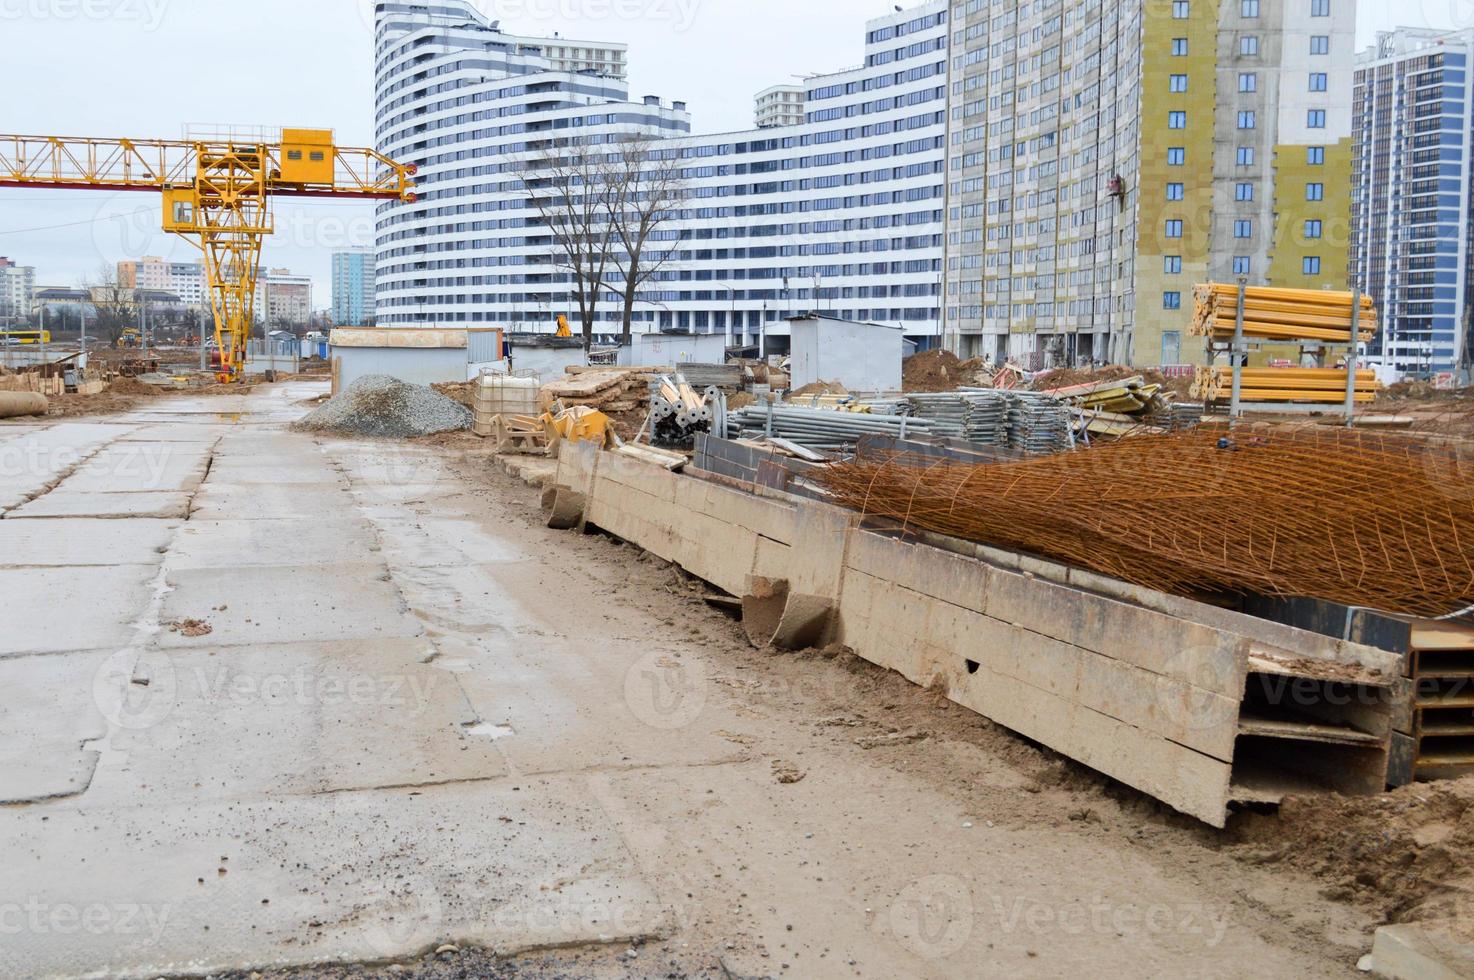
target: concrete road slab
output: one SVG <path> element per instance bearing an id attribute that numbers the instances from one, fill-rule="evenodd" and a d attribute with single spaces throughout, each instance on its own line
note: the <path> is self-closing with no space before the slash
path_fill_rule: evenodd
<path id="1" fill-rule="evenodd" d="M 167 631 L 158 640 L 161 648 L 203 648 L 221 645 L 269 644 L 352 639 L 412 638 L 422 634 L 421 626 L 406 610 L 400 595 L 379 564 L 358 563 L 303 566 L 279 566 L 227 569 L 208 568 L 169 570 L 168 582 L 172 589 L 164 599 L 162 622 L 194 618 L 209 621 L 214 631 L 205 637 L 189 637 Z M 225 612 L 213 611 L 226 604 Z"/>
<path id="2" fill-rule="evenodd" d="M 526 561 L 529 555 L 506 539 L 494 536 L 473 520 L 448 520 L 429 517 L 411 521 L 400 519 L 376 519 L 374 523 L 378 530 L 385 560 L 393 567 L 429 567 Z"/>
<path id="3" fill-rule="evenodd" d="M 103 767 L 88 796 L 89 805 L 155 805 L 179 801 L 318 793 L 388 786 L 425 786 L 501 777 L 509 773 L 497 740 L 477 733 L 481 719 L 470 707 L 455 676 L 424 662 L 431 646 L 423 639 L 209 648 L 148 655 L 149 687 L 137 695 L 148 698 L 148 726 L 115 733 L 108 746 L 127 757 L 124 764 Z"/>
<path id="4" fill-rule="evenodd" d="M 109 567 L 87 567 L 11 569 L 0 568 L 0 595 L 4 595 L 7 610 L 25 610 L 25 615 L 6 615 L 6 628 L 0 631 L 0 658 L 27 654 L 122 648 L 134 637 L 134 624 L 148 608 L 159 569 L 151 565 L 121 565 Z"/>
<path id="5" fill-rule="evenodd" d="M 203 449 L 208 449 L 218 441 L 220 437 L 233 430 L 234 426 L 203 424 L 180 424 L 177 420 L 169 423 L 162 423 L 138 426 L 133 432 L 116 440 L 117 444 L 132 442 L 165 442 L 197 445 Z"/>
<path id="6" fill-rule="evenodd" d="M 178 521 L 140 519 L 128 521 L 71 519 L 0 520 L 0 567 L 141 564 L 158 564 L 179 525 Z"/>
<path id="7" fill-rule="evenodd" d="M 378 549 L 373 526 L 363 519 L 327 519 L 193 520 L 181 529 L 173 544 L 170 556 L 170 568 L 237 568 L 251 566 L 321 565 L 361 561 Z"/>
<path id="8" fill-rule="evenodd" d="M 5 514 L 7 520 L 26 518 L 90 518 L 123 519 L 129 518 L 184 519 L 189 516 L 191 495 L 184 492 L 139 492 L 135 493 L 73 492 L 55 489 Z"/>
<path id="9" fill-rule="evenodd" d="M 0 839 L 7 841 L 7 860 L 0 877 L 6 896 L 24 896 L 38 916 L 0 947 L 0 976 L 150 976 L 324 963 L 402 959 L 447 942 L 473 943 L 504 952 L 654 936 L 673 916 L 635 865 L 606 814 L 590 803 L 580 779 L 481 782 L 427 791 L 391 790 L 144 808 L 106 808 L 62 803 L 45 811 L 0 811 Z M 92 910 L 95 927 L 60 934 L 50 913 L 58 909 Z"/>
<path id="10" fill-rule="evenodd" d="M 111 655 L 105 651 L 0 660 L 0 730 L 0 806 L 54 799 L 81 794 L 90 784 L 99 754 L 90 744 L 107 734 L 107 722 L 94 697 L 94 681 L 103 662 Z"/>
<path id="11" fill-rule="evenodd" d="M 295 454 L 289 460 L 247 452 L 225 440 L 211 468 L 211 481 L 224 485 L 340 485 L 342 477 L 325 458 L 315 454 Z"/>
<path id="12" fill-rule="evenodd" d="M 197 448 L 184 444 L 155 442 L 151 443 L 136 442 L 113 445 L 102 450 L 60 484 L 58 489 L 76 492 L 193 492 L 200 484 L 209 468 L 210 454 L 208 448 Z"/>
<path id="13" fill-rule="evenodd" d="M 344 487 L 320 484 L 296 485 L 222 485 L 208 479 L 193 498 L 192 520 L 244 519 L 248 520 L 286 518 L 333 519 L 342 517 L 346 513 Z"/>
<path id="14" fill-rule="evenodd" d="M 12 509 L 48 488 L 81 466 L 110 440 L 128 432 L 128 427 L 88 423 L 63 423 L 33 432 L 0 445 L 0 510 Z"/>

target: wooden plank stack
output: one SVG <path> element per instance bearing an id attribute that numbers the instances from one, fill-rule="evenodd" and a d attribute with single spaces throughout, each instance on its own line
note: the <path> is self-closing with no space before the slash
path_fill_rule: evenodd
<path id="1" fill-rule="evenodd" d="M 648 403 L 650 396 L 649 386 L 653 379 L 649 370 L 642 368 L 604 368 L 571 373 L 568 377 L 543 385 L 540 401 L 545 409 L 554 402 L 560 402 L 565 409 L 580 406 L 594 408 L 606 413 L 613 412 L 618 413 L 632 411 Z"/>
<path id="2" fill-rule="evenodd" d="M 1244 337 L 1258 341 L 1315 342 L 1346 345 L 1350 342 L 1353 294 L 1349 292 L 1265 287 L 1246 287 L 1244 295 Z M 1238 303 L 1238 286 L 1229 284 L 1199 284 L 1194 289 L 1194 314 L 1190 335 L 1209 337 L 1213 342 L 1226 343 L 1235 337 Z M 1358 319 L 1360 341 L 1370 341 L 1378 329 L 1377 312 L 1370 296 L 1362 295 Z"/>

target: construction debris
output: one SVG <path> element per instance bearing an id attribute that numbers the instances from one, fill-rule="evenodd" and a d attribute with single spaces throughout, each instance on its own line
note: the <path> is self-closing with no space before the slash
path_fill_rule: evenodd
<path id="1" fill-rule="evenodd" d="M 311 413 L 293 424 L 293 428 L 311 432 L 398 438 L 411 438 L 472 428 L 472 412 L 464 406 L 424 386 L 409 384 L 386 375 L 369 375 L 359 379 Z"/>
<path id="2" fill-rule="evenodd" d="M 1474 540 L 1474 495 L 1455 489 L 1474 485 L 1467 458 L 1456 449 L 1389 434 L 1311 426 L 1226 434 L 1203 431 L 1128 439 L 1083 452 L 988 465 L 912 465 L 904 458 L 864 459 L 823 468 L 816 477 L 842 503 L 867 515 L 891 518 L 913 527 L 1054 558 L 1137 584 L 1182 595 L 1252 593 L 1274 596 L 1306 596 L 1412 616 L 1474 616 L 1474 564 L 1467 543 Z"/>

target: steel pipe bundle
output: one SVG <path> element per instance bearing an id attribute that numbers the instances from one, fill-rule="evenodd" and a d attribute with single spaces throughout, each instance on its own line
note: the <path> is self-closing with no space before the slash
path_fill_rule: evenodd
<path id="1" fill-rule="evenodd" d="M 1264 402 L 1301 402 L 1343 404 L 1346 396 L 1347 376 L 1345 369 L 1329 368 L 1242 368 L 1240 400 Z M 1210 402 L 1229 399 L 1232 386 L 1232 367 L 1198 367 L 1191 395 Z M 1357 370 L 1355 402 L 1371 403 L 1382 387 L 1373 370 Z"/>
<path id="2" fill-rule="evenodd" d="M 816 476 L 843 505 L 913 527 L 1045 556 L 1154 589 L 1186 595 L 1248 593 L 1290 597 L 1306 596 L 1412 616 L 1468 615 L 1474 596 L 1474 465 L 1461 447 L 1434 444 L 1412 437 L 1310 425 L 1232 434 L 1207 429 L 1122 440 L 1081 452 L 984 465 L 913 465 L 903 458 L 867 458 L 823 468 Z"/>
<path id="3" fill-rule="evenodd" d="M 1345 344 L 1350 342 L 1353 294 L 1349 292 L 1263 287 L 1245 287 L 1243 336 L 1251 339 L 1289 342 L 1300 341 Z M 1233 340 L 1237 324 L 1239 288 L 1228 284 L 1200 284 L 1194 288 L 1194 315 L 1190 330 L 1193 336 L 1206 336 L 1218 343 Z M 1363 295 L 1357 319 L 1360 341 L 1371 341 L 1378 328 L 1377 312 L 1370 297 Z"/>
<path id="4" fill-rule="evenodd" d="M 932 424 L 927 420 L 892 415 L 864 414 L 784 406 L 759 405 L 744 408 L 728 414 L 729 429 L 738 428 L 740 438 L 758 439 L 768 436 L 783 438 L 811 449 L 837 450 L 852 445 L 864 434 L 881 434 L 899 437 L 932 433 Z"/>
<path id="5" fill-rule="evenodd" d="M 652 386 L 651 403 L 651 415 L 654 443 L 666 446 L 691 446 L 697 432 L 710 432 L 715 416 L 714 402 L 719 396 L 715 389 L 709 389 L 703 394 L 698 394 L 682 375 L 663 376 Z"/>

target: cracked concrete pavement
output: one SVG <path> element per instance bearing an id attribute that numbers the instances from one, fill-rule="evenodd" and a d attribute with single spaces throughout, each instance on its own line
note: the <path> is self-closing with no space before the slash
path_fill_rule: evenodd
<path id="1" fill-rule="evenodd" d="M 284 428 L 320 388 L 290 381 L 241 396 L 160 398 L 141 410 L 94 421 L 0 426 L 0 586 L 7 608 L 0 644 L 0 976 L 136 977 L 411 959 L 450 941 L 496 952 L 602 945 L 630 953 L 629 976 L 656 970 L 650 944 L 661 944 L 673 975 L 922 976 L 1117 974 L 1332 976 L 1349 974 L 1368 923 L 1303 888 L 1249 876 L 1223 891 L 1224 861 L 1203 848 L 1188 871 L 1087 829 L 1023 818 L 1107 798 L 1095 788 L 1039 796 L 1027 770 L 961 738 L 864 750 L 853 738 L 913 694 L 842 685 L 840 668 L 819 660 L 744 675 L 718 615 L 649 599 L 653 589 L 584 541 L 547 532 L 519 515 L 530 506 L 499 474 L 480 484 L 438 446 L 311 438 Z M 1193 851 L 1192 832 L 1159 820 L 1173 847 Z"/>

